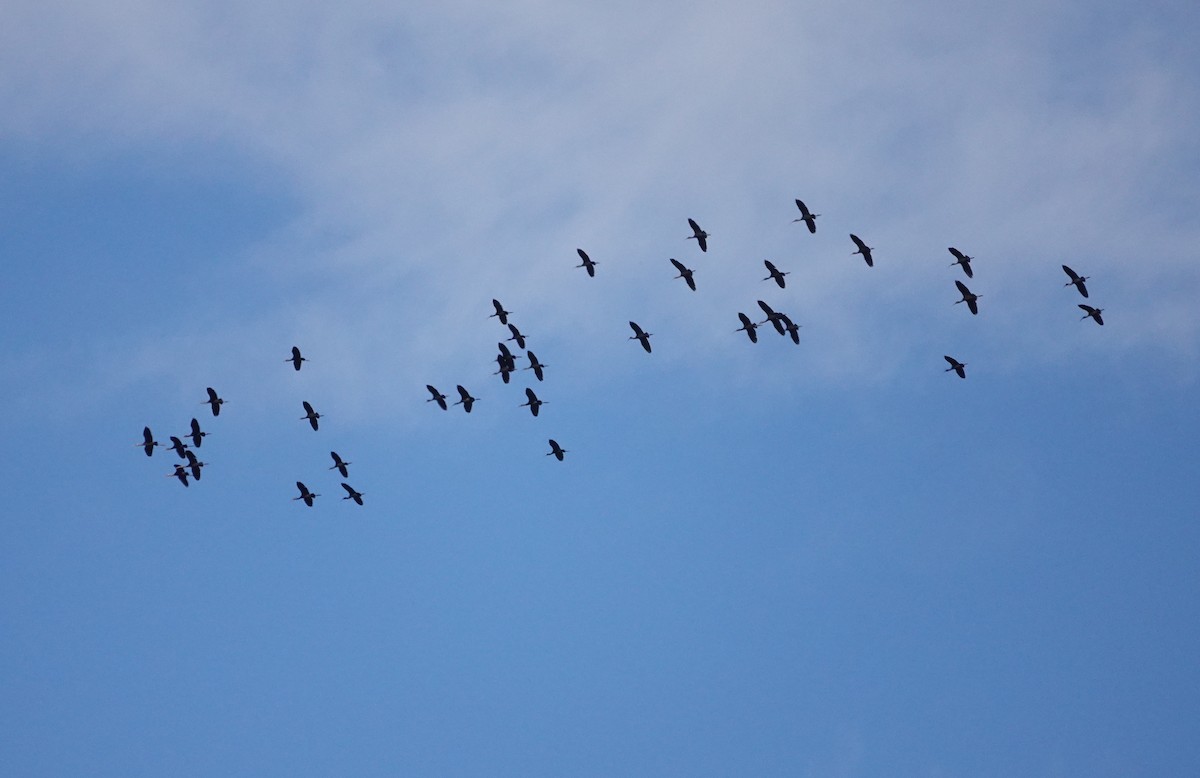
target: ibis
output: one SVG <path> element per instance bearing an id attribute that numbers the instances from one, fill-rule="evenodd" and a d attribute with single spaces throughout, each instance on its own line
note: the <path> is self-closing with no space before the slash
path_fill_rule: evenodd
<path id="1" fill-rule="evenodd" d="M 670 258 L 670 261 L 680 273 L 674 278 L 682 278 L 691 290 L 695 292 L 696 288 L 693 275 L 694 271 L 688 268 L 674 258 Z"/>
<path id="2" fill-rule="evenodd" d="M 201 404 L 209 404 L 214 417 L 219 416 L 220 408 L 225 402 L 216 392 L 211 386 L 206 389 L 208 397 L 208 399 Z"/>
<path id="3" fill-rule="evenodd" d="M 361 506 L 363 502 L 362 498 L 364 494 L 355 490 L 352 486 L 345 482 L 341 482 L 341 486 L 347 491 L 347 496 L 343 497 L 342 500 L 352 499 L 357 504 Z"/>
<path id="4" fill-rule="evenodd" d="M 768 277 L 761 279 L 764 281 L 773 279 L 780 288 L 785 288 L 785 281 L 784 277 L 790 273 L 788 272 L 780 272 L 770 260 L 764 260 L 764 264 L 769 273 Z"/>
<path id="5" fill-rule="evenodd" d="M 646 352 L 651 354 L 651 347 L 649 339 L 652 334 L 644 331 L 637 323 L 630 321 L 629 324 L 635 334 L 627 339 L 634 339 L 639 341 Z"/>
<path id="6" fill-rule="evenodd" d="M 957 265 L 961 266 L 965 274 L 969 278 L 973 278 L 973 272 L 970 263 L 974 258 L 963 253 L 954 247 L 949 247 L 948 251 L 954 256 L 956 261 L 949 267 L 953 267 Z"/>
<path id="7" fill-rule="evenodd" d="M 959 280 L 955 280 L 955 284 L 962 296 L 963 297 L 954 304 L 965 303 L 973 315 L 977 315 L 978 311 L 977 300 L 982 296 L 974 294 Z"/>
<path id="8" fill-rule="evenodd" d="M 577 248 L 577 252 L 582 261 L 580 265 L 574 266 L 578 268 L 582 267 L 586 269 L 587 274 L 591 277 L 595 277 L 595 267 L 598 263 L 590 259 L 587 253 L 582 250 Z"/>
<path id="9" fill-rule="evenodd" d="M 298 500 L 302 500 L 307 507 L 312 507 L 315 499 L 320 496 L 320 494 L 311 492 L 303 482 L 297 480 L 296 485 L 300 492 L 299 496 L 292 498 L 293 501 Z"/>
<path id="10" fill-rule="evenodd" d="M 568 450 L 562 448 L 557 441 L 553 439 L 548 440 L 552 450 L 545 455 L 549 456 L 553 455 L 560 462 L 564 460 L 564 454 L 568 452 Z"/>
<path id="11" fill-rule="evenodd" d="M 492 302 L 495 309 L 495 312 L 488 317 L 490 318 L 497 317 L 502 325 L 507 325 L 508 321 L 507 317 L 511 312 L 505 310 L 499 301 L 493 298 Z"/>
<path id="12" fill-rule="evenodd" d="M 318 420 L 322 415 L 316 412 L 308 401 L 303 401 L 302 404 L 307 414 L 300 420 L 307 420 L 314 431 L 318 431 Z"/>
<path id="13" fill-rule="evenodd" d="M 702 252 L 707 252 L 707 239 L 710 234 L 701 229 L 697 223 L 692 219 L 688 218 L 689 225 L 693 231 L 693 235 L 686 239 L 696 239 Z"/>
<path id="14" fill-rule="evenodd" d="M 946 355 L 943 357 L 950 366 L 944 372 L 954 371 L 960 378 L 965 379 L 965 368 L 966 364 L 960 362 L 953 357 Z"/>
<path id="15" fill-rule="evenodd" d="M 1089 297 L 1085 282 L 1089 277 L 1080 276 L 1071 268 L 1063 264 L 1062 268 L 1071 280 L 1063 286 L 1075 286 L 1084 298 Z"/>
<path id="16" fill-rule="evenodd" d="M 352 464 L 352 462 L 348 462 L 343 460 L 335 450 L 330 452 L 334 465 L 329 468 L 330 470 L 337 469 L 339 473 L 343 478 L 348 477 L 348 465 Z"/>
<path id="17" fill-rule="evenodd" d="M 523 369 L 532 369 L 538 381 L 542 381 L 544 376 L 543 370 L 547 365 L 539 362 L 534 352 L 528 350 L 526 354 L 530 362 L 529 366 Z"/>
<path id="18" fill-rule="evenodd" d="M 442 394 L 432 385 L 425 386 L 432 396 L 425 401 L 430 402 L 436 402 L 442 410 L 447 410 L 446 396 Z"/>
<path id="19" fill-rule="evenodd" d="M 201 447 L 202 440 L 208 433 L 201 430 L 198 420 L 195 418 L 191 418 L 190 432 L 186 436 L 191 437 L 194 446 L 197 448 Z"/>
<path id="20" fill-rule="evenodd" d="M 460 400 L 452 404 L 457 405 L 463 405 L 464 410 L 466 413 L 470 413 L 474 403 L 478 399 L 471 396 L 467 389 L 461 385 L 457 385 L 457 390 L 460 395 Z"/>
<path id="21" fill-rule="evenodd" d="M 295 370 L 298 371 L 301 369 L 301 363 L 308 360 L 302 356 L 300 350 L 297 346 L 293 346 L 291 350 L 291 358 L 284 360 L 287 362 L 291 362 Z"/>
<path id="22" fill-rule="evenodd" d="M 152 433 L 149 427 L 145 425 L 143 432 L 143 442 L 134 445 L 142 448 L 147 456 L 152 456 L 154 448 L 161 445 L 161 444 L 154 440 Z"/>
<path id="23" fill-rule="evenodd" d="M 868 246 L 857 235 L 850 234 L 851 239 L 857 247 L 857 250 L 851 255 L 858 254 L 862 255 L 868 267 L 873 267 L 873 258 L 871 253 L 874 248 Z"/>
<path id="24" fill-rule="evenodd" d="M 801 214 L 801 217 L 793 220 L 793 223 L 801 221 L 805 223 L 810 233 L 815 235 L 816 229 L 815 219 L 821 214 L 812 214 L 801 199 L 795 199 L 795 203 Z"/>
<path id="25" fill-rule="evenodd" d="M 738 312 L 738 316 L 743 326 L 734 331 L 745 331 L 747 335 L 752 343 L 757 343 L 758 339 L 756 330 L 758 325 L 750 320 L 748 316 L 742 312 Z"/>
<path id="26" fill-rule="evenodd" d="M 1097 324 L 1103 326 L 1104 322 L 1101 316 L 1103 309 L 1099 309 L 1085 304 L 1077 304 L 1080 309 L 1085 311 L 1085 315 L 1081 319 L 1093 318 Z"/>
<path id="27" fill-rule="evenodd" d="M 519 405 L 518 407 L 529 407 L 533 416 L 538 417 L 540 406 L 546 404 L 546 402 L 540 400 L 531 388 L 526 388 L 525 393 L 527 397 L 527 402 Z"/>

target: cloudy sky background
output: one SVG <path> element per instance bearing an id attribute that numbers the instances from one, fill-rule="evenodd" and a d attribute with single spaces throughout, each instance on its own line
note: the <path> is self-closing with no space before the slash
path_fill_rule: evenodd
<path id="1" fill-rule="evenodd" d="M 1198 64 L 1188 35 L 1200 15 L 1189 3 L 704 4 L 458 3 L 409 8 L 381 3 L 38 3 L 6 2 L 0 41 L 0 217 L 5 273 L 0 288 L 5 520 L 0 526 L 0 756 L 20 774 L 464 774 L 1079 775 L 1185 774 L 1200 765 L 1196 613 L 1199 491 L 1194 475 L 1200 330 Z M 486 316 L 500 298 L 548 368 L 538 420 L 519 407 L 528 371 L 506 386 L 490 373 L 502 327 Z M 147 423 L 163 441 L 195 416 L 207 427 L 205 480 L 184 491 L 161 450 L 148 460 L 132 446 Z M 762 298 L 803 324 L 799 348 L 767 331 L 756 346 L 732 331 Z M 950 244 L 974 255 L 980 316 L 956 307 Z M 426 404 L 424 384 L 468 386 L 481 401 L 471 416 Z M 1107 326 L 1082 321 L 1060 264 L 1083 272 Z M 328 450 L 344 454 L 367 506 L 343 504 Z M 793 222 L 797 196 L 821 214 L 815 236 Z M 324 495 L 311 510 L 289 500 L 299 478 Z M 630 318 L 654 333 L 651 356 L 627 340 Z M 713 234 L 706 255 L 685 239 L 691 216 Z M 851 255 L 850 231 L 877 248 L 874 269 Z M 671 256 L 696 269 L 697 293 L 672 278 Z M 763 258 L 790 272 L 785 291 L 763 282 Z M 229 401 L 218 420 L 199 404 L 211 384 Z M 326 415 L 316 435 L 298 420 L 303 399 Z M 943 373 L 945 353 L 968 362 L 968 381 Z M 579 246 L 600 263 L 595 280 L 574 267 Z M 293 343 L 312 359 L 298 375 L 283 362 Z M 571 451 L 562 465 L 544 456 L 551 436 Z"/>

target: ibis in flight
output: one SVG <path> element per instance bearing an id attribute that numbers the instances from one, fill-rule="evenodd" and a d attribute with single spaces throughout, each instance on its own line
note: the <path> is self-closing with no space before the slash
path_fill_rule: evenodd
<path id="1" fill-rule="evenodd" d="M 768 304 L 761 300 L 756 301 L 768 318 L 757 324 L 763 324 L 770 322 L 775 329 L 780 335 L 784 335 L 786 332 L 782 319 L 782 314 L 773 310 Z"/>
<path id="2" fill-rule="evenodd" d="M 166 475 L 166 477 L 176 477 L 185 487 L 189 487 L 187 470 L 182 464 L 176 463 L 174 466 L 174 472 Z"/>
<path id="3" fill-rule="evenodd" d="M 191 418 L 190 432 L 186 436 L 191 437 L 194 446 L 197 448 L 201 447 L 202 440 L 208 433 L 201 430 L 197 418 Z"/>
<path id="4" fill-rule="evenodd" d="M 801 199 L 796 199 L 795 203 L 801 214 L 801 217 L 793 220 L 793 223 L 801 221 L 805 223 L 810 233 L 815 234 L 816 230 L 816 225 L 815 220 L 821 214 L 812 214 Z"/>
<path id="5" fill-rule="evenodd" d="M 298 371 L 301 369 L 301 363 L 308 360 L 302 356 L 298 347 L 293 346 L 291 350 L 291 357 L 284 361 L 291 362 L 295 370 Z"/>
<path id="6" fill-rule="evenodd" d="M 794 344 L 799 345 L 799 328 L 803 325 L 798 325 L 792 321 L 788 315 L 784 313 L 780 313 L 779 315 L 786 331 L 792 340 Z"/>
<path id="7" fill-rule="evenodd" d="M 958 361 L 953 357 L 946 355 L 943 357 L 950 366 L 944 372 L 954 371 L 959 377 L 965 379 L 965 368 L 966 364 Z"/>
<path id="8" fill-rule="evenodd" d="M 857 247 L 856 251 L 852 252 L 852 256 L 855 254 L 861 254 L 869 268 L 873 266 L 873 258 L 871 252 L 873 248 L 866 245 L 858 236 L 851 234 L 850 237 Z"/>
<path id="9" fill-rule="evenodd" d="M 756 330 L 758 325 L 750 320 L 748 316 L 742 312 L 738 312 L 738 316 L 743 326 L 734 331 L 745 331 L 747 335 L 752 343 L 757 343 L 758 339 Z"/>
<path id="10" fill-rule="evenodd" d="M 495 299 L 491 300 L 496 311 L 488 317 L 490 318 L 497 317 L 502 325 L 507 325 L 508 321 L 507 317 L 511 312 L 504 310 L 501 304 L 498 300 Z"/>
<path id="11" fill-rule="evenodd" d="M 477 398 L 472 397 L 468 391 L 461 385 L 457 385 L 457 391 L 459 392 L 461 399 L 455 402 L 454 405 L 463 405 L 464 410 L 467 414 L 471 412 L 473 405 Z"/>
<path id="12" fill-rule="evenodd" d="M 513 336 L 506 340 L 517 342 L 516 343 L 519 349 L 526 349 L 526 339 L 515 325 L 510 322 L 507 326 Z"/>
<path id="13" fill-rule="evenodd" d="M 785 281 L 784 277 L 790 272 L 780 272 L 770 260 L 764 260 L 764 264 L 769 273 L 768 277 L 761 279 L 764 281 L 773 279 L 780 288 L 785 288 Z"/>
<path id="14" fill-rule="evenodd" d="M 201 404 L 209 404 L 211 408 L 214 417 L 219 416 L 221 404 L 222 406 L 225 401 L 217 395 L 216 391 L 211 387 L 206 388 L 208 399 Z"/>
<path id="15" fill-rule="evenodd" d="M 702 252 L 707 252 L 707 239 L 710 234 L 701 229 L 697 223 L 692 219 L 688 217 L 688 222 L 694 234 L 686 239 L 696 239 Z"/>
<path id="16" fill-rule="evenodd" d="M 568 452 L 568 450 L 562 448 L 557 441 L 553 439 L 549 439 L 548 441 L 552 451 L 546 453 L 547 456 L 553 455 L 560 462 L 564 460 L 564 454 Z"/>
<path id="17" fill-rule="evenodd" d="M 330 452 L 334 465 L 328 469 L 332 470 L 337 469 L 340 475 L 344 478 L 348 477 L 348 465 L 353 463 L 343 460 L 335 450 Z"/>
<path id="18" fill-rule="evenodd" d="M 670 261 L 680 273 L 674 278 L 683 278 L 690 289 L 695 292 L 696 288 L 693 275 L 694 271 L 688 268 L 674 258 L 670 258 Z"/>
<path id="19" fill-rule="evenodd" d="M 1063 286 L 1069 286 L 1073 285 L 1077 288 L 1081 295 L 1085 298 L 1089 297 L 1085 282 L 1089 277 L 1080 276 L 1071 268 L 1063 264 L 1062 268 L 1071 280 Z"/>
<path id="20" fill-rule="evenodd" d="M 1098 309 L 1089 305 L 1083 304 L 1077 304 L 1080 309 L 1085 311 L 1085 315 L 1081 319 L 1093 318 L 1097 324 L 1103 326 L 1104 322 L 1101 316 L 1103 309 Z"/>
<path id="21" fill-rule="evenodd" d="M 543 369 L 548 366 L 539 362 L 534 352 L 528 350 L 526 354 L 530 362 L 529 366 L 523 369 L 532 369 L 538 381 L 542 381 L 544 376 Z"/>
<path id="22" fill-rule="evenodd" d="M 630 321 L 629 324 L 635 334 L 627 339 L 634 339 L 639 341 L 646 352 L 651 354 L 651 347 L 649 339 L 652 334 L 644 331 L 637 323 Z"/>
<path id="23" fill-rule="evenodd" d="M 293 501 L 298 500 L 302 500 L 307 507 L 312 507 L 315 499 L 321 495 L 319 494 L 310 492 L 307 486 L 301 481 L 297 481 L 296 485 L 300 492 L 300 496 L 292 498 Z"/>
<path id="24" fill-rule="evenodd" d="M 425 401 L 430 402 L 436 402 L 442 410 L 447 410 L 446 396 L 442 394 L 432 385 L 425 386 L 432 396 Z"/>
<path id="25" fill-rule="evenodd" d="M 970 263 L 974 258 L 963 253 L 954 247 L 949 247 L 948 250 L 954 257 L 956 261 L 950 267 L 957 265 L 961 266 L 965 274 L 969 278 L 973 278 L 973 272 Z"/>
<path id="26" fill-rule="evenodd" d="M 364 494 L 357 491 L 346 482 L 342 482 L 341 485 L 347 492 L 347 496 L 343 497 L 342 500 L 352 499 L 357 504 L 361 506 L 363 502 L 362 498 Z"/>
<path id="27" fill-rule="evenodd" d="M 187 448 L 180 438 L 171 435 L 170 439 L 172 444 L 170 448 L 175 452 L 180 459 L 187 459 L 186 452 Z"/>
<path id="28" fill-rule="evenodd" d="M 955 280 L 955 284 L 962 296 L 962 298 L 954 304 L 965 303 L 974 316 L 978 313 L 977 299 L 982 296 L 974 294 L 959 280 Z"/>
<path id="29" fill-rule="evenodd" d="M 160 446 L 161 444 L 154 440 L 152 433 L 149 427 L 145 425 L 143 432 L 143 442 L 134 445 L 142 448 L 148 457 L 152 455 L 154 447 Z"/>
<path id="30" fill-rule="evenodd" d="M 318 420 L 322 415 L 316 412 L 308 401 L 303 401 L 302 404 L 307 414 L 300 420 L 307 420 L 314 431 L 318 431 Z"/>
<path id="31" fill-rule="evenodd" d="M 595 267 L 598 263 L 590 259 L 587 253 L 582 250 L 577 248 L 577 252 L 582 261 L 580 265 L 574 267 L 584 267 L 589 277 L 594 277 L 595 273 Z"/>
<path id="32" fill-rule="evenodd" d="M 533 416 L 538 417 L 540 406 L 547 403 L 540 400 L 531 388 L 526 388 L 525 392 L 527 397 L 527 402 L 519 405 L 518 407 L 529 407 Z"/>
<path id="33" fill-rule="evenodd" d="M 201 469 L 206 463 L 199 461 L 195 454 L 189 450 L 186 453 L 186 457 L 191 474 L 194 480 L 199 481 L 201 478 Z"/>

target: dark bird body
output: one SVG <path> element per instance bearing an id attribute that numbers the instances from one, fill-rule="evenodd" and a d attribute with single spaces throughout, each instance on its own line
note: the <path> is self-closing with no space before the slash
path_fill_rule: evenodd
<path id="1" fill-rule="evenodd" d="M 515 341 L 519 349 L 526 349 L 526 339 L 515 325 L 511 323 L 507 325 L 512 335 L 508 340 L 511 341 Z"/>
<path id="2" fill-rule="evenodd" d="M 177 463 L 174 467 L 174 472 L 167 475 L 166 477 L 173 477 L 178 479 L 185 487 L 189 487 L 188 476 L 188 472 L 184 465 Z"/>
<path id="3" fill-rule="evenodd" d="M 962 298 L 954 304 L 965 303 L 973 315 L 977 315 L 978 311 L 977 300 L 982 296 L 974 294 L 960 281 L 956 279 L 955 283 L 962 297 Z"/>
<path id="4" fill-rule="evenodd" d="M 149 427 L 145 425 L 143 432 L 143 442 L 134 445 L 143 449 L 147 457 L 152 456 L 154 448 L 161 445 L 161 444 L 154 440 L 152 433 Z"/>
<path id="5" fill-rule="evenodd" d="M 426 400 L 429 402 L 436 402 L 442 410 L 447 410 L 448 408 L 445 395 L 441 394 L 433 385 L 427 385 L 426 387 L 432 396 Z"/>
<path id="6" fill-rule="evenodd" d="M 284 361 L 290 361 L 296 371 L 300 371 L 302 362 L 307 361 L 301 354 L 299 347 L 293 346 L 291 350 L 291 357 Z"/>
<path id="7" fill-rule="evenodd" d="M 757 303 L 766 315 L 767 319 L 757 323 L 760 325 L 770 322 L 775 329 L 781 336 L 787 333 L 782 320 L 783 315 L 775 311 L 764 301 L 758 299 Z"/>
<path id="8" fill-rule="evenodd" d="M 539 362 L 534 352 L 528 351 L 526 355 L 530 362 L 529 366 L 523 369 L 532 369 L 538 381 L 542 381 L 544 376 L 543 369 L 548 366 Z"/>
<path id="9" fill-rule="evenodd" d="M 589 277 L 595 277 L 595 267 L 598 263 L 590 259 L 586 252 L 581 249 L 576 250 L 582 261 L 581 264 L 576 266 L 585 268 Z"/>
<path id="10" fill-rule="evenodd" d="M 774 280 L 780 288 L 785 288 L 785 281 L 784 277 L 790 273 L 779 271 L 773 263 L 769 260 L 764 260 L 764 264 L 769 273 L 769 276 L 761 280 Z"/>
<path id="11" fill-rule="evenodd" d="M 170 439 L 172 444 L 170 448 L 175 452 L 180 459 L 186 459 L 186 453 L 187 447 L 180 438 L 171 435 Z"/>
<path id="12" fill-rule="evenodd" d="M 495 312 L 488 317 L 490 318 L 497 317 L 502 325 L 508 325 L 508 316 L 511 312 L 504 310 L 504 309 L 498 300 L 494 299 L 492 300 Z"/>
<path id="13" fill-rule="evenodd" d="M 947 372 L 954 371 L 960 378 L 965 379 L 965 363 L 958 362 L 955 358 L 948 355 L 943 357 L 950 366 L 944 371 Z"/>
<path id="14" fill-rule="evenodd" d="M 302 420 L 307 420 L 314 431 L 318 431 L 318 420 L 322 415 L 316 412 L 308 401 L 303 401 L 302 404 L 306 413 L 305 417 L 301 417 Z"/>
<path id="15" fill-rule="evenodd" d="M 628 339 L 634 339 L 639 341 L 646 352 L 651 353 L 651 347 L 649 339 L 652 334 L 644 331 L 637 323 L 630 321 L 629 324 L 635 334 Z"/>
<path id="16" fill-rule="evenodd" d="M 559 462 L 564 461 L 564 455 L 568 450 L 562 448 L 555 439 L 549 439 L 548 442 L 551 447 L 551 451 L 546 454 L 547 456 L 554 455 Z"/>
<path id="17" fill-rule="evenodd" d="M 670 261 L 680 273 L 674 278 L 683 278 L 690 289 L 695 292 L 696 288 L 693 275 L 694 271 L 688 268 L 674 258 L 670 258 Z"/>
<path id="18" fill-rule="evenodd" d="M 201 478 L 201 468 L 205 466 L 206 463 L 199 461 L 195 454 L 189 450 L 186 453 L 186 458 L 188 463 L 188 467 L 194 480 L 199 481 Z"/>
<path id="19" fill-rule="evenodd" d="M 1080 276 L 1072 269 L 1064 264 L 1062 268 L 1071 280 L 1063 286 L 1069 286 L 1073 285 L 1077 288 L 1081 295 L 1085 298 L 1089 297 L 1085 282 L 1090 277 L 1084 277 Z"/>
<path id="20" fill-rule="evenodd" d="M 700 228 L 698 224 L 693 219 L 689 218 L 688 221 L 689 225 L 693 231 L 693 235 L 686 239 L 696 239 L 702 252 L 707 252 L 707 240 L 709 234 Z"/>
<path id="21" fill-rule="evenodd" d="M 194 447 L 198 448 L 201 447 L 202 440 L 208 433 L 201 430 L 200 426 L 196 418 L 191 418 L 190 432 L 188 435 L 192 440 Z"/>
<path id="22" fill-rule="evenodd" d="M 309 491 L 309 490 L 303 482 L 297 481 L 296 485 L 300 492 L 300 496 L 292 498 L 293 501 L 298 500 L 302 500 L 307 507 L 312 507 L 315 499 L 321 495 Z"/>
<path id="23" fill-rule="evenodd" d="M 758 343 L 757 328 L 757 324 L 752 321 L 746 314 L 739 312 L 738 317 L 743 326 L 734 331 L 745 331 L 751 342 Z"/>
<path id="24" fill-rule="evenodd" d="M 1080 309 L 1085 311 L 1085 316 L 1081 317 L 1081 321 L 1089 317 L 1094 319 L 1098 325 L 1103 326 L 1104 322 L 1101 316 L 1103 309 L 1098 309 L 1089 305 L 1083 304 L 1077 304 Z"/>
<path id="25" fill-rule="evenodd" d="M 811 213 L 804 203 L 799 199 L 795 199 L 796 207 L 800 210 L 801 217 L 792 221 L 794 222 L 803 221 L 811 234 L 815 234 L 816 230 L 816 226 L 815 219 L 821 214 L 815 214 Z"/>
<path id="26" fill-rule="evenodd" d="M 330 452 L 334 465 L 328 469 L 336 469 L 343 478 L 348 477 L 348 465 L 352 463 L 343 460 L 335 450 Z"/>
<path id="27" fill-rule="evenodd" d="M 792 340 L 794 344 L 799 345 L 799 330 L 800 326 L 793 322 L 787 314 L 781 313 L 779 315 L 786 332 Z"/>
<path id="28" fill-rule="evenodd" d="M 519 405 L 518 407 L 529 407 L 533 416 L 538 417 L 540 406 L 546 404 L 545 401 L 540 400 L 531 388 L 526 388 L 525 392 L 527 397 L 527 402 Z"/>
<path id="29" fill-rule="evenodd" d="M 858 249 L 851 254 L 861 254 L 869 268 L 873 266 L 872 247 L 867 246 L 858 236 L 851 234 L 850 237 Z"/>
<path id="30" fill-rule="evenodd" d="M 360 506 L 364 504 L 362 498 L 364 494 L 357 491 L 346 482 L 342 482 L 341 485 L 347 492 L 347 496 L 343 497 L 342 500 L 350 499 Z"/>
<path id="31" fill-rule="evenodd" d="M 969 262 L 975 258 L 964 254 L 954 247 L 949 247 L 948 251 L 955 257 L 956 261 L 950 267 L 957 265 L 961 266 L 965 274 L 969 278 L 973 278 L 973 271 Z"/>
<path id="32" fill-rule="evenodd" d="M 206 389 L 208 397 L 205 403 L 210 405 L 212 413 L 214 417 L 219 416 L 221 405 L 223 405 L 225 401 L 217 395 L 216 391 L 213 388 L 209 387 Z"/>
<path id="33" fill-rule="evenodd" d="M 457 390 L 460 395 L 460 400 L 453 403 L 456 405 L 462 404 L 466 414 L 471 412 L 473 405 L 477 398 L 472 397 L 468 391 L 461 385 L 457 385 Z"/>

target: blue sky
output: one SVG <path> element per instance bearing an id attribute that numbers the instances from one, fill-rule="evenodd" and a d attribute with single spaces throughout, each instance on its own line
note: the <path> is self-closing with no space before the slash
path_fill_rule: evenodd
<path id="1" fill-rule="evenodd" d="M 1200 20 L 1189 3 L 835 4 L 446 3 L 437 10 L 383 3 L 13 3 L 0 30 L 0 325 L 4 518 L 0 528 L 0 758 L 13 775 L 734 775 L 839 776 L 1182 775 L 1198 769 L 1200 488 L 1194 476 L 1200 370 L 1197 62 L 1187 34 Z M 502 385 L 491 361 L 506 331 L 487 314 L 498 297 L 547 367 L 538 419 L 520 407 L 529 371 Z M 206 430 L 204 479 L 186 490 L 170 477 L 172 454 L 135 449 L 145 424 L 164 442 L 197 415 Z M 762 298 L 803 325 L 799 347 L 766 329 L 755 346 L 734 329 Z M 949 245 L 973 254 L 980 315 L 957 307 Z M 1083 321 L 1060 264 L 1083 273 L 1106 326 Z M 481 399 L 471 415 L 425 403 L 427 382 L 450 394 L 459 382 Z M 328 452 L 341 452 L 367 505 L 344 503 Z M 796 196 L 821 215 L 815 236 L 793 222 Z M 696 293 L 672 277 L 671 256 L 696 269 Z M 689 216 L 712 233 L 707 254 L 687 240 Z M 874 269 L 852 255 L 851 231 L 876 248 Z M 650 356 L 628 339 L 630 319 L 654 334 Z M 229 401 L 216 420 L 200 404 L 209 385 Z M 292 500 L 298 479 L 323 495 L 311 510 Z M 764 281 L 764 258 L 790 273 L 786 290 Z M 600 263 L 594 280 L 575 267 L 579 247 Z M 967 362 L 967 381 L 944 372 L 943 353 Z M 323 414 L 318 433 L 301 421 L 303 399 Z M 299 374 L 284 362 L 293 344 L 310 359 Z M 550 436 L 570 451 L 562 464 L 546 456 Z"/>

